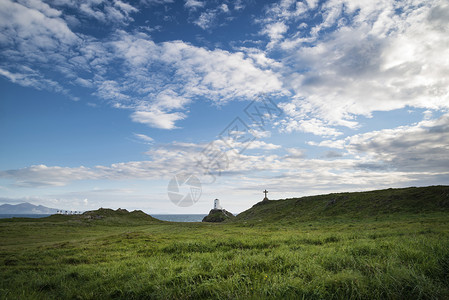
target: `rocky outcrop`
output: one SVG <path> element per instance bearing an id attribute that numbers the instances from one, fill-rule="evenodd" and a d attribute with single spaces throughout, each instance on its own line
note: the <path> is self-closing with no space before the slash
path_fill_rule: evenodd
<path id="1" fill-rule="evenodd" d="M 224 209 L 212 209 L 209 213 L 208 215 L 203 218 L 202 222 L 222 222 L 231 219 L 235 218 L 235 216 L 231 213 L 227 211 Z"/>

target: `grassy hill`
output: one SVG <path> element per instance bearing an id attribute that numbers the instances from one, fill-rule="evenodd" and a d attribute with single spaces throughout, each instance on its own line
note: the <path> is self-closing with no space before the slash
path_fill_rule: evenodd
<path id="1" fill-rule="evenodd" d="M 263 201 L 256 204 L 251 208 L 239 214 L 234 221 L 238 222 L 257 222 L 274 223 L 272 222 L 290 223 L 296 221 L 305 221 L 329 219 L 350 218 L 366 218 L 441 212 L 449 212 L 449 186 L 429 186 L 431 187 L 392 189 L 380 190 L 364 192 L 342 193 L 333 193 L 331 194 L 279 200 L 273 200 Z"/>
<path id="2" fill-rule="evenodd" d="M 21 223 L 25 222 L 30 223 L 58 223 L 88 225 L 102 225 L 127 226 L 148 225 L 163 222 L 147 214 L 140 210 L 135 210 L 130 212 L 125 209 L 119 209 L 115 210 L 103 208 L 91 211 L 87 211 L 82 214 L 76 215 L 70 215 L 56 214 L 42 218 L 22 218 L 0 219 L 0 223 L 11 223 L 9 222 Z"/>
<path id="3" fill-rule="evenodd" d="M 163 222 L 146 214 L 140 210 L 136 210 L 129 212 L 125 209 L 119 209 L 115 210 L 109 209 L 102 208 L 92 211 L 88 211 L 79 216 L 80 220 L 91 222 L 93 221 L 98 223 L 106 225 L 110 224 L 137 225 L 142 225 L 154 223 L 160 223 Z"/>

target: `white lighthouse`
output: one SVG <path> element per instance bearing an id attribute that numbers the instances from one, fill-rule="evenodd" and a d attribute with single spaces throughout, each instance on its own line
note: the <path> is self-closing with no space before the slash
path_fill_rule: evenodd
<path id="1" fill-rule="evenodd" d="M 217 210 L 222 210 L 222 206 L 221 208 L 219 199 L 215 199 L 214 202 L 214 209 Z"/>

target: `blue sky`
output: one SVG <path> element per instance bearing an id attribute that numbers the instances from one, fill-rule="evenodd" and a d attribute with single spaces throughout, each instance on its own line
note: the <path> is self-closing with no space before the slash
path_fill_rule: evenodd
<path id="1" fill-rule="evenodd" d="M 343 191 L 357 191 L 383 188 L 448 184 L 449 180 L 449 6 L 447 1 L 422 1 L 352 0 L 258 1 L 142 0 L 138 1 L 70 0 L 0 0 L 0 203 L 28 202 L 69 210 L 87 210 L 101 207 L 141 209 L 149 213 L 207 213 L 217 197 L 225 208 L 233 212 L 243 211 L 262 199 L 264 188 L 269 190 L 269 198 L 274 199 Z M 179 174 L 193 174 L 201 183 L 202 194 L 189 207 L 181 207 L 170 200 L 167 190 L 169 182 Z M 208 163 L 206 167 L 197 164 L 205 158 Z"/>

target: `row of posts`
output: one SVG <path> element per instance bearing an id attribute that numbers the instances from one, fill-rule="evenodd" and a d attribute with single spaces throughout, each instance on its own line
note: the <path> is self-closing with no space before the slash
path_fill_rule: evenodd
<path id="1" fill-rule="evenodd" d="M 75 215 L 82 214 L 82 212 L 80 211 L 69 211 L 59 210 L 58 209 L 57 214 L 68 215 Z"/>

